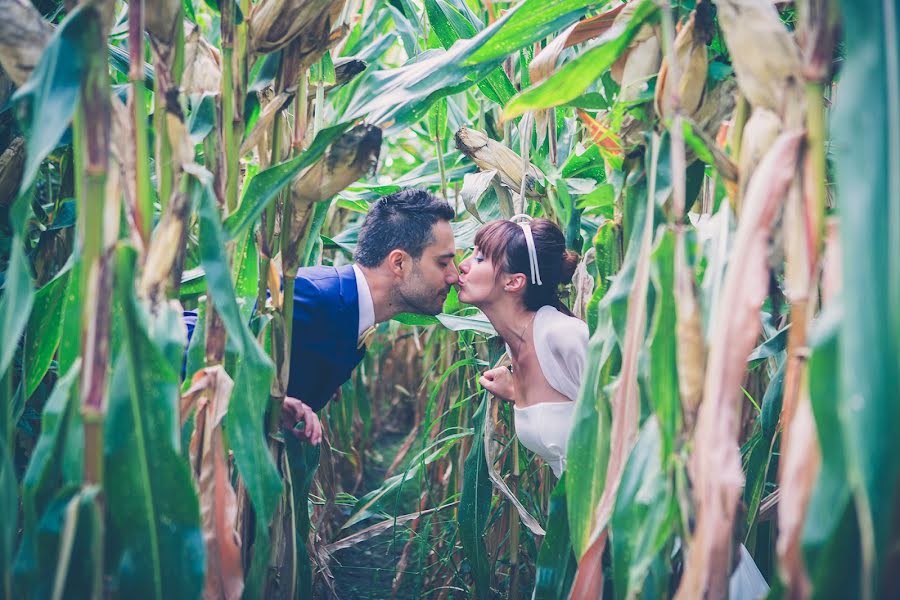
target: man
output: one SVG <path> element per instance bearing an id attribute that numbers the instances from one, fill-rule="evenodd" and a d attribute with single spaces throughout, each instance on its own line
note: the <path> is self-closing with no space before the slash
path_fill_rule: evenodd
<path id="1" fill-rule="evenodd" d="M 367 334 L 375 325 L 403 312 L 433 315 L 440 313 L 451 286 L 457 282 L 458 274 L 454 261 L 455 245 L 450 221 L 456 213 L 447 202 L 424 190 L 408 189 L 383 197 L 371 206 L 360 230 L 354 264 L 340 267 L 311 267 L 299 269 L 295 283 L 290 374 L 282 414 L 282 425 L 301 439 L 318 445 L 323 431 L 316 412 L 320 411 L 363 358 Z M 293 426 L 302 420 L 305 428 L 298 430 Z"/>

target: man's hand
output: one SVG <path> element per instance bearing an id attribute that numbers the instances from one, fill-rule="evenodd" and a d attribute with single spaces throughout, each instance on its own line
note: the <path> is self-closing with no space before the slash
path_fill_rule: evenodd
<path id="1" fill-rule="evenodd" d="M 317 445 L 321 442 L 322 436 L 322 426 L 318 417 L 310 407 L 298 399 L 291 397 L 286 397 L 283 403 L 281 415 L 281 419 L 282 425 L 301 441 L 307 441 L 313 445 Z M 302 420 L 304 425 L 300 428 L 295 428 L 295 425 Z"/>
<path id="2" fill-rule="evenodd" d="M 511 372 L 506 366 L 501 366 L 484 372 L 479 381 L 480 385 L 491 393 L 505 401 L 514 402 L 516 397 L 515 382 Z"/>

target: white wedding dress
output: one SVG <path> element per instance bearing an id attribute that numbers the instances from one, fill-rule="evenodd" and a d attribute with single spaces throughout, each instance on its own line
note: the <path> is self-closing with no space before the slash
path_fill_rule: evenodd
<path id="1" fill-rule="evenodd" d="M 565 469 L 567 444 L 573 425 L 575 405 L 579 392 L 585 365 L 589 335 L 588 326 L 579 319 L 564 314 L 550 306 L 543 306 L 535 316 L 533 331 L 535 352 L 544 377 L 552 388 L 570 400 L 570 402 L 543 402 L 524 407 L 513 407 L 516 433 L 521 444 L 547 462 L 557 479 Z M 741 544 L 738 549 L 740 560 L 730 579 L 729 600 L 757 600 L 766 596 L 769 591 L 769 587 L 745 546 Z"/>
<path id="2" fill-rule="evenodd" d="M 551 387 L 569 400 L 568 402 L 541 402 L 524 407 L 514 406 L 514 417 L 516 433 L 521 444 L 546 461 L 558 479 L 565 467 L 567 442 L 572 428 L 575 404 L 578 394 L 584 368 L 589 334 L 587 325 L 581 320 L 564 314 L 550 306 L 543 306 L 535 314 L 533 326 L 533 337 L 535 353 L 543 375 Z"/>

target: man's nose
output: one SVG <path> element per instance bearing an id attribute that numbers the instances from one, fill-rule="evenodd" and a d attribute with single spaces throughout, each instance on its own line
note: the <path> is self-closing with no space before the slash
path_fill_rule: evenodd
<path id="1" fill-rule="evenodd" d="M 451 269 L 449 274 L 447 278 L 447 283 L 451 285 L 456 284 L 459 278 L 459 272 L 456 266 L 451 264 Z"/>

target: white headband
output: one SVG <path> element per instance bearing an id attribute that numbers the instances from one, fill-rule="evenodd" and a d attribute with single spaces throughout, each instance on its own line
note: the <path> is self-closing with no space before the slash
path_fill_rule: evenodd
<path id="1" fill-rule="evenodd" d="M 517 214 L 509 220 L 520 225 L 524 233 L 529 256 L 529 260 L 531 272 L 531 284 L 542 285 L 542 283 L 539 272 L 536 248 L 534 241 L 530 224 L 533 218 L 526 214 Z"/>

